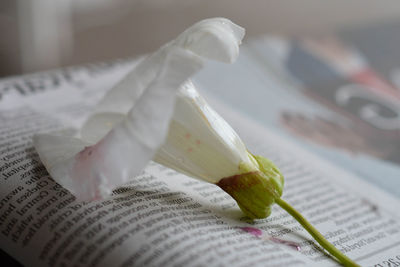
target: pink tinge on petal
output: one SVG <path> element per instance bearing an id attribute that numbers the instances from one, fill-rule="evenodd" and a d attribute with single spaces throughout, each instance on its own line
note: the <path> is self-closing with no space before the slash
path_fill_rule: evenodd
<path id="1" fill-rule="evenodd" d="M 98 165 L 103 166 L 98 162 L 104 162 L 102 154 L 98 149 L 101 143 L 101 140 L 99 143 L 92 146 L 86 147 L 75 156 L 75 162 L 74 167 L 71 174 L 71 178 L 73 182 L 75 189 L 75 195 L 79 200 L 86 201 L 90 201 L 102 199 L 102 195 L 99 188 L 101 181 L 96 174 L 102 171 L 105 174 L 105 169 L 98 170 Z"/>
<path id="2" fill-rule="evenodd" d="M 257 237 L 261 237 L 263 234 L 262 230 L 256 228 L 250 227 L 238 227 L 242 230 L 252 235 Z"/>

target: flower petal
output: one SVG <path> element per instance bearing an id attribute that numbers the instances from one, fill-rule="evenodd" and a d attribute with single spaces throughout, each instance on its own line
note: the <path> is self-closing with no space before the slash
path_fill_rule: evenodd
<path id="1" fill-rule="evenodd" d="M 79 153 L 75 150 L 63 158 L 63 162 L 57 162 L 52 171 L 53 178 L 69 189 L 79 200 L 90 200 L 102 197 L 110 193 L 114 187 L 123 183 L 141 171 L 164 141 L 167 135 L 175 104 L 176 92 L 187 79 L 202 67 L 204 57 L 218 60 L 231 61 L 237 57 L 239 44 L 243 35 L 240 28 L 227 20 L 219 19 L 211 19 L 196 24 L 181 35 L 175 40 L 166 45 L 144 60 L 113 89 L 104 97 L 93 116 L 82 129 L 81 135 L 83 139 L 81 145 L 89 143 L 96 143 L 91 146 L 81 147 Z M 57 142 L 62 146 L 67 146 L 72 142 L 68 137 L 59 136 Z M 49 147 L 39 154 L 42 159 L 49 158 L 47 153 L 52 146 L 56 147 L 55 142 L 48 142 Z M 38 152 L 44 142 L 36 142 Z M 39 136 L 36 140 L 40 140 L 46 136 Z"/>
<path id="2" fill-rule="evenodd" d="M 155 161 L 195 178 L 201 179 L 212 183 L 216 183 L 222 178 L 239 173 L 239 164 L 244 161 L 250 165 L 253 163 L 249 157 L 245 146 L 239 137 L 226 121 L 216 113 L 196 91 L 193 84 L 188 81 L 178 94 L 174 114 L 171 121 L 168 136 L 166 141 L 158 151 L 154 158 Z"/>

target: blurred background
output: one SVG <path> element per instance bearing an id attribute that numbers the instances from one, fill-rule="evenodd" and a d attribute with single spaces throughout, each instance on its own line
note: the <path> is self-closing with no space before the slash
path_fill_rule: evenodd
<path id="1" fill-rule="evenodd" d="M 188 0 L 181 1 L 173 0 L 54 0 L 1 0 L 0 5 L 0 77 L 90 62 L 111 60 L 116 58 L 131 57 L 152 51 L 198 20 L 209 17 L 220 16 L 227 17 L 247 29 L 247 38 L 269 33 L 300 34 L 329 31 L 400 18 L 400 2 L 394 0 L 390 1 L 359 0 L 353 1 L 342 0 L 330 1 L 307 0 L 299 1 L 264 0 L 204 0 L 200 1 Z"/>
<path id="2" fill-rule="evenodd" d="M 400 0 L 351 0 L 320 1 L 316 0 L 288 1 L 278 0 L 69 0 L 0 0 L 0 78 L 73 65 L 135 57 L 153 51 L 199 20 L 211 17 L 225 17 L 246 28 L 246 36 L 237 63 L 227 68 L 217 64 L 209 63 L 197 80 L 206 93 L 216 97 L 238 111 L 251 117 L 273 132 L 334 163 L 395 196 L 400 197 Z M 35 76 L 4 83 L 4 92 L 13 87 L 31 85 Z M 0 249 L 0 259 L 7 258 Z"/>

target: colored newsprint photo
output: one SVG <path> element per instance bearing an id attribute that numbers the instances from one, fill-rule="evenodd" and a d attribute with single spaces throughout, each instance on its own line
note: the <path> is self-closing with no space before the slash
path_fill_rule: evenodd
<path id="1" fill-rule="evenodd" d="M 211 94 L 216 94 L 228 104 L 256 119 L 271 130 L 295 141 L 304 147 L 389 192 L 400 197 L 400 188 L 397 186 L 400 178 L 400 21 L 395 23 L 389 23 L 335 33 L 324 33 L 319 35 L 290 37 L 286 36 L 267 36 L 247 41 L 242 50 L 239 62 L 227 70 L 217 63 L 198 76 L 199 83 Z M 229 72 L 231 79 L 218 82 L 218 76 L 224 71 Z"/>

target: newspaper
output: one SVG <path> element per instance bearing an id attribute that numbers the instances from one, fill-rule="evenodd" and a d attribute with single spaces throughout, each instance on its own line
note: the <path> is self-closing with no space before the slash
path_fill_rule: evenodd
<path id="1" fill-rule="evenodd" d="M 72 130 L 84 121 L 93 106 L 109 88 L 133 67 L 134 63 L 127 61 L 110 64 L 96 64 L 0 80 L 0 248 L 25 266 L 247 266 L 337 266 L 337 262 L 323 253 L 312 239 L 293 218 L 278 207 L 274 207 L 271 216 L 264 220 L 248 221 L 230 196 L 214 185 L 192 179 L 155 163 L 150 163 L 143 173 L 120 188 L 115 189 L 111 197 L 101 201 L 79 202 L 66 190 L 54 182 L 41 163 L 32 145 L 32 135 L 39 132 L 48 132 L 68 127 Z M 304 214 L 330 241 L 347 255 L 363 266 L 389 266 L 400 261 L 400 220 L 398 213 L 399 200 L 347 172 L 332 165 L 247 117 L 231 109 L 215 98 L 209 97 L 211 103 L 240 134 L 251 151 L 268 157 L 277 164 L 285 176 L 286 182 L 283 198 Z M 255 237 L 240 228 L 250 226 L 261 230 L 266 238 Z M 287 244 L 294 241 L 300 248 L 300 252 Z"/>

